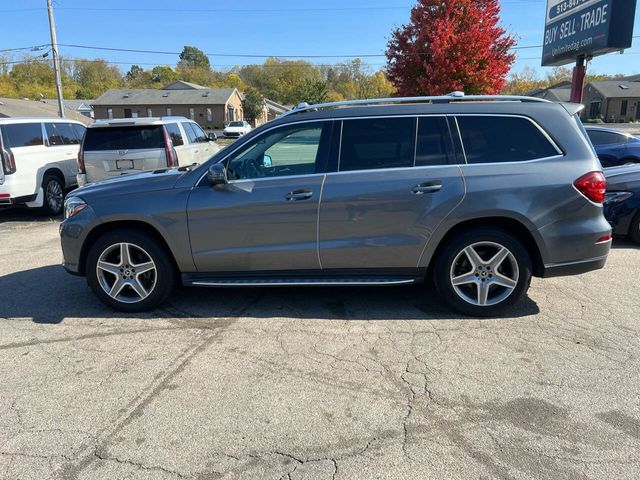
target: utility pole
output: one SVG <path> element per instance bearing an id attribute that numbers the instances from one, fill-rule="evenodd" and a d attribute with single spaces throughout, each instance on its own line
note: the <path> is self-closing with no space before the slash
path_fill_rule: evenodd
<path id="1" fill-rule="evenodd" d="M 57 44 L 57 40 L 52 5 L 52 0 L 47 0 L 47 5 L 52 48 L 54 69 L 57 93 L 58 100 L 59 116 L 64 119 L 64 110 L 62 92 L 61 70 Z"/>

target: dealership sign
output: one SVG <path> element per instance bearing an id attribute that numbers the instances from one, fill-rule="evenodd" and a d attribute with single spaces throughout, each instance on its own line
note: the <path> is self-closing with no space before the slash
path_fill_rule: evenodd
<path id="1" fill-rule="evenodd" d="M 636 0 L 548 0 L 546 19 L 542 60 L 542 66 L 562 65 L 575 61 L 578 56 L 591 57 L 630 47 L 632 42 L 634 20 L 636 5 Z"/>

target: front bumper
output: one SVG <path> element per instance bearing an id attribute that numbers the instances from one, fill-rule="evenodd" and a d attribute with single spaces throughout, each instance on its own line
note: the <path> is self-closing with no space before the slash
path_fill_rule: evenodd
<path id="1" fill-rule="evenodd" d="M 85 254 L 84 248 L 87 237 L 90 232 L 97 224 L 101 223 L 91 207 L 87 206 L 76 215 L 63 221 L 60 225 L 59 231 L 63 256 L 63 261 L 62 265 L 66 271 L 74 275 L 84 275 L 84 267 L 83 263 Z"/>

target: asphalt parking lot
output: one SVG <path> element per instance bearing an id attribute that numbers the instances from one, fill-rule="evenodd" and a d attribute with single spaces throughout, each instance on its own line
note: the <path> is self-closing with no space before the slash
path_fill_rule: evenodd
<path id="1" fill-rule="evenodd" d="M 102 307 L 81 279 L 67 275 L 60 266 L 58 220 L 33 217 L 30 212 L 0 210 L 0 478 L 5 479 L 450 479 L 636 479 L 640 477 L 640 248 L 618 240 L 605 269 L 582 276 L 533 281 L 528 300 L 506 318 L 478 321 L 447 311 L 425 287 L 362 289 L 184 289 L 175 293 L 167 307 L 147 315 L 122 315 Z"/>

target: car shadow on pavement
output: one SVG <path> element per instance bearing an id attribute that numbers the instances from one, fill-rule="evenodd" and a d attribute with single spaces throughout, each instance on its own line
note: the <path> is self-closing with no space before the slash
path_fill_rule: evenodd
<path id="1" fill-rule="evenodd" d="M 114 311 L 101 304 L 88 287 L 84 278 L 69 276 L 60 265 L 50 265 L 43 267 L 12 273 L 0 277 L 0 317 L 30 319 L 36 323 L 58 324 L 69 318 L 134 318 L 143 319 L 166 318 L 205 318 L 209 319 L 247 317 L 252 318 L 289 318 L 347 320 L 410 320 L 471 319 L 445 307 L 431 286 L 420 285 L 399 287 L 334 287 L 230 288 L 179 288 L 164 306 L 151 312 L 128 314 Z M 528 297 L 513 309 L 505 313 L 503 318 L 525 317 L 539 313 L 538 305 Z"/>
<path id="2" fill-rule="evenodd" d="M 53 216 L 47 215 L 36 209 L 31 209 L 27 207 L 16 206 L 14 207 L 4 207 L 0 208 L 0 224 L 6 222 L 48 222 L 57 220 L 61 220 L 61 215 Z"/>

